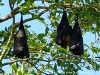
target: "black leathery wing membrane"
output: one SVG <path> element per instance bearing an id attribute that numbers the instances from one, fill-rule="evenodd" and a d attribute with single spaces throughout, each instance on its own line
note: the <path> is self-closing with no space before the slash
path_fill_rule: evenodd
<path id="1" fill-rule="evenodd" d="M 63 47 L 64 48 L 66 48 L 68 45 L 68 35 L 72 28 L 72 26 L 70 26 L 67 18 L 66 10 L 63 10 L 63 14 L 59 25 L 57 28 L 57 32 L 56 41 L 55 39 L 56 44 L 57 44 Z"/>
<path id="2" fill-rule="evenodd" d="M 75 55 L 79 55 L 83 54 L 84 49 L 83 44 L 83 39 L 80 27 L 79 28 L 78 18 L 78 14 L 76 14 L 77 18 L 75 19 L 75 23 L 74 27 L 71 31 L 69 35 L 69 48 L 71 52 Z"/>
<path id="3" fill-rule="evenodd" d="M 21 17 L 20 26 L 18 31 L 14 36 L 14 46 L 13 53 L 16 57 L 21 58 L 21 59 L 25 57 L 28 58 L 29 58 L 29 54 L 27 42 L 27 37 L 24 29 L 23 22 L 23 16 L 21 12 Z"/>

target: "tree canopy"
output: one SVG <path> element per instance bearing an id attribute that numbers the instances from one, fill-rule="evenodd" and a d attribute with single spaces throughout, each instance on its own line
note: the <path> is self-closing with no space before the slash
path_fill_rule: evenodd
<path id="1" fill-rule="evenodd" d="M 29 74 L 38 75 L 78 75 L 78 71 L 84 71 L 83 68 L 87 69 L 85 70 L 90 70 L 99 71 L 100 67 L 100 55 L 99 57 L 100 51 L 100 47 L 99 47 L 95 44 L 100 44 L 100 1 L 98 0 L 52 0 L 9 0 L 9 7 L 7 8 L 10 8 L 9 13 L 3 17 L 0 17 L 0 21 L 1 25 L 4 21 L 6 23 L 7 20 L 12 20 L 12 24 L 9 25 L 9 27 L 5 27 L 5 29 L 4 30 L 0 29 L 0 73 L 6 75 L 31 75 Z M 78 17 L 80 27 L 82 31 L 82 34 L 83 36 L 88 32 L 95 34 L 94 42 L 89 43 L 91 44 L 85 44 L 84 42 L 84 54 L 80 56 L 74 55 L 69 51 L 69 47 L 68 47 L 65 49 L 55 43 L 55 38 L 57 34 L 57 26 L 59 25 L 62 15 L 64 7 L 65 8 L 66 8 L 68 16 L 68 19 L 71 26 L 74 26 L 75 14 L 78 14 L 79 18 Z M 23 20 L 25 28 L 26 34 L 27 32 L 28 45 L 30 56 L 29 58 L 20 59 L 15 57 L 12 53 L 14 41 L 14 35 L 17 31 L 19 29 L 17 29 L 20 23 L 20 21 L 18 22 L 16 22 L 16 16 L 21 12 L 24 14 L 23 17 L 27 15 L 28 16 L 27 18 Z M 28 29 L 34 26 L 32 25 L 38 25 L 34 22 L 30 24 L 27 23 L 34 20 L 37 20 L 45 26 L 45 31 L 46 32 L 37 34 L 34 30 L 32 31 Z M 11 73 L 7 73 L 1 68 L 7 65 L 10 65 L 11 71 Z M 5 6 L 5 2 L 2 1 L 4 0 L 0 0 L 0 7 L 1 7 Z M 88 38 L 86 39 L 83 38 L 83 40 L 89 40 Z M 5 62 L 3 62 L 3 60 L 8 60 Z M 6 9 L 3 9 L 6 11 L 7 7 Z M 87 36 L 90 38 L 93 38 L 91 37 Z M 3 10 L 2 8 L 1 12 Z"/>

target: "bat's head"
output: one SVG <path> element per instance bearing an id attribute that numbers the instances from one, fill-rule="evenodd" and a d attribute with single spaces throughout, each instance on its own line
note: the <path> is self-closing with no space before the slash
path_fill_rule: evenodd
<path id="1" fill-rule="evenodd" d="M 61 25 L 61 23 L 57 28 L 57 36 L 55 42 L 56 40 L 56 44 L 60 45 L 64 48 L 66 48 L 68 44 L 68 35 L 72 28 L 71 26 L 66 26 L 66 24 Z"/>

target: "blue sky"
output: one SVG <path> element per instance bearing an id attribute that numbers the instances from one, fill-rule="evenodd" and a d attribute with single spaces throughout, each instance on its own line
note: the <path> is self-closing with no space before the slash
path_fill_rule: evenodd
<path id="1" fill-rule="evenodd" d="M 36 20 L 35 20 L 25 23 L 28 24 L 32 26 L 29 30 L 31 31 L 35 31 L 37 33 L 44 33 L 45 31 L 45 26 L 43 24 Z M 0 18 L 4 17 L 5 16 L 10 12 L 10 8 L 7 7 L 9 7 L 8 0 L 4 0 L 2 1 L 6 4 L 4 6 L 0 6 L 0 9 L 2 9 L 2 11 L 0 11 Z M 84 42 L 84 43 L 89 44 L 91 43 L 89 42 L 94 42 L 95 40 L 95 35 L 88 32 L 89 33 L 87 33 L 83 36 Z M 79 75 L 85 75 L 83 74 L 88 75 L 90 74 L 91 75 L 99 75 L 100 73 L 100 71 L 95 73 L 95 71 L 89 70 L 91 71 L 87 71 L 86 69 L 83 69 L 83 71 L 79 71 Z M 2 30 L 6 27 L 7 27 L 12 24 L 12 19 L 9 20 L 2 23 L 0 23 L 0 30 Z M 10 71 L 10 66 L 9 65 L 2 68 L 4 69 L 4 70 L 9 73 Z M 19 22 L 20 20 L 20 14 L 16 15 L 16 22 Z M 30 17 L 29 15 L 25 16 L 24 15 L 24 19 Z M 8 61 L 10 60 L 3 60 L 3 63 Z M 96 44 L 94 45 L 100 46 L 100 44 Z M 46 15 L 43 16 L 46 17 Z"/>

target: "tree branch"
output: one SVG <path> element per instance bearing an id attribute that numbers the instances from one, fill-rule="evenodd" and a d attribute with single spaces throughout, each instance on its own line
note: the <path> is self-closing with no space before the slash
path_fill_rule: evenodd
<path id="1" fill-rule="evenodd" d="M 13 17 L 11 16 L 18 14 L 19 12 L 17 11 L 21 8 L 20 7 L 16 7 L 15 9 L 11 11 L 8 15 L 2 18 L 0 18 L 0 23 L 9 19 Z M 38 9 L 49 9 L 53 6 L 54 8 L 54 5 L 58 5 L 54 3 L 48 6 L 41 6 L 31 7 L 27 10 Z M 79 4 L 75 4 L 71 7 L 73 8 L 76 9 L 74 8 L 79 8 L 80 6 L 81 5 L 88 5 L 86 4 L 80 4 L 78 5 Z M 63 6 L 67 8 L 70 8 L 70 4 L 68 3 L 64 3 Z M 95 8 L 100 8 L 100 7 L 96 6 L 92 6 L 94 7 L 89 8 L 91 7 L 87 8 L 89 9 L 93 8 L 91 9 L 95 10 Z M 25 3 L 24 3 L 19 6 L 21 6 L 25 5 Z M 45 1 L 46 1 L 47 0 L 45 0 Z"/>
<path id="2" fill-rule="evenodd" d="M 5 21 L 11 18 L 15 15 L 19 13 L 18 11 L 20 8 L 21 7 L 16 7 L 15 9 L 11 11 L 8 15 L 2 18 L 0 18 L 0 23 Z M 31 7 L 27 10 L 38 9 L 48 9 L 46 10 L 50 9 L 51 5 L 52 6 L 56 4 L 52 4 L 48 6 L 41 6 Z M 64 4 L 64 6 L 68 7 L 70 5 L 68 4 Z M 19 6 L 21 6 L 25 5 L 25 3 L 24 3 Z"/>
<path id="3" fill-rule="evenodd" d="M 17 14 L 19 9 L 21 8 L 19 7 L 16 8 L 10 12 L 7 16 L 0 19 L 0 23 L 9 19 L 13 17 L 13 15 Z M 26 3 L 24 3 L 19 6 L 22 6 Z"/>
<path id="4" fill-rule="evenodd" d="M 2 66 L 9 65 L 10 65 L 16 62 L 23 61 L 27 61 L 36 60 L 40 61 L 49 62 L 62 59 L 70 59 L 78 57 L 74 55 L 75 56 L 65 57 L 58 57 L 50 59 L 45 60 L 47 59 L 43 60 L 45 59 L 34 58 L 27 58 L 15 60 L 12 60 L 8 62 L 2 64 Z M 79 60 L 73 60 L 75 61 L 79 61 L 80 63 L 84 63 L 85 62 L 80 62 L 81 61 Z M 81 59 L 85 59 L 83 58 L 88 59 L 87 57 L 85 58 L 86 57 L 82 58 L 84 57 L 80 57 Z M 93 60 L 95 59 L 90 59 Z M 100 57 L 99 56 L 99 58 L 100 58 Z"/>
<path id="5" fill-rule="evenodd" d="M 76 56 L 72 56 L 70 57 L 59 57 L 48 60 L 41 59 L 35 58 L 27 58 L 15 60 L 11 60 L 10 62 L 3 63 L 2 66 L 9 65 L 7 64 L 12 64 L 19 61 L 25 61 L 36 60 L 40 61 L 49 62 L 56 60 L 63 59 L 70 59 Z M 80 60 L 76 60 L 74 61 L 78 61 Z"/>
<path id="6" fill-rule="evenodd" d="M 0 72 L 4 72 L 2 73 L 6 72 L 4 70 L 0 68 Z"/>

